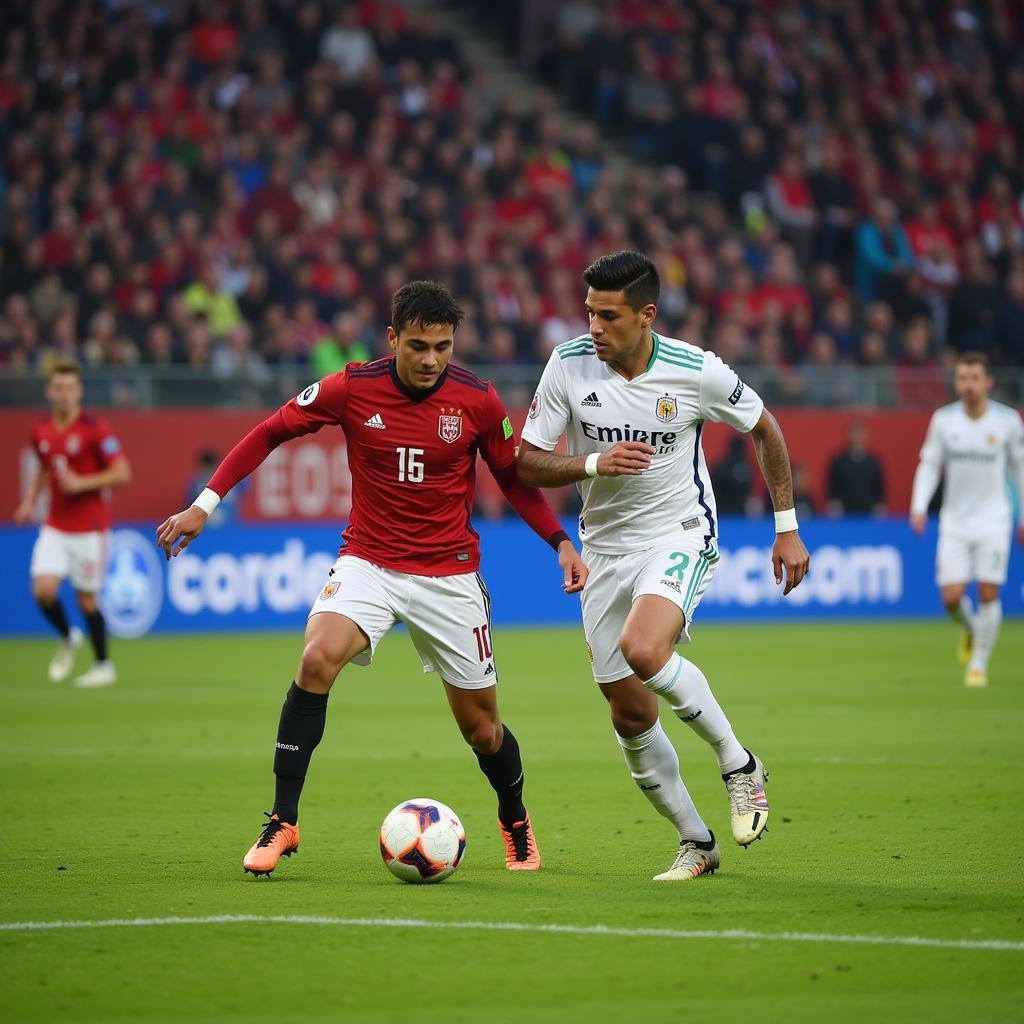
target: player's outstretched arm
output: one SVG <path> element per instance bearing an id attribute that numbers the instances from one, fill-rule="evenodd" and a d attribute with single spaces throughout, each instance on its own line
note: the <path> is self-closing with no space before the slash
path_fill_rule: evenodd
<path id="1" fill-rule="evenodd" d="M 540 487 L 555 487 L 575 483 L 591 477 L 608 476 L 639 475 L 650 466 L 651 456 L 656 452 L 653 447 L 642 442 L 624 441 L 616 444 L 605 452 L 586 455 L 568 456 L 546 451 L 523 439 L 519 447 L 517 465 L 519 480 L 527 486 Z"/>
<path id="2" fill-rule="evenodd" d="M 784 596 L 799 585 L 809 570 L 809 555 L 797 531 L 790 460 L 781 428 L 773 415 L 766 408 L 751 432 L 758 461 L 775 509 L 777 531 L 772 557 L 776 583 L 781 584 L 785 581 Z"/>

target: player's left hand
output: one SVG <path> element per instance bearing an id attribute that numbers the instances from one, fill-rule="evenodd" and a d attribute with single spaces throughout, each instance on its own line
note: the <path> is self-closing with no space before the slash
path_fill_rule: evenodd
<path id="1" fill-rule="evenodd" d="M 809 554 L 796 530 L 777 534 L 773 549 L 772 559 L 776 583 L 781 585 L 785 579 L 784 596 L 797 587 L 809 571 Z"/>
<path id="2" fill-rule="evenodd" d="M 57 476 L 57 483 L 62 492 L 69 495 L 75 495 L 83 492 L 87 488 L 81 477 L 72 470 L 68 469 Z"/>
<path id="3" fill-rule="evenodd" d="M 1019 545 L 1024 545 L 1024 522 L 1021 522 L 1018 526 L 1017 533 L 1017 537 Z"/>
<path id="4" fill-rule="evenodd" d="M 563 590 L 566 594 L 579 592 L 584 588 L 589 572 L 580 555 L 570 541 L 562 541 L 558 549 L 558 561 L 563 570 L 564 575 Z"/>

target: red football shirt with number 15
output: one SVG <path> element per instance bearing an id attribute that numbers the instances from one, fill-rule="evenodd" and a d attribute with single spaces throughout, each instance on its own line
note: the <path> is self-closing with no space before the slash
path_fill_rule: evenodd
<path id="1" fill-rule="evenodd" d="M 392 358 L 353 365 L 312 385 L 280 409 L 280 417 L 290 436 L 297 437 L 335 424 L 345 431 L 353 488 L 353 503 L 343 553 L 360 556 L 378 565 L 409 574 L 445 576 L 477 571 L 480 560 L 479 542 L 470 520 L 475 491 L 477 452 L 493 471 L 505 469 L 515 461 L 515 437 L 504 406 L 494 387 L 463 367 L 450 363 L 438 383 L 423 392 L 407 388 L 397 375 Z"/>

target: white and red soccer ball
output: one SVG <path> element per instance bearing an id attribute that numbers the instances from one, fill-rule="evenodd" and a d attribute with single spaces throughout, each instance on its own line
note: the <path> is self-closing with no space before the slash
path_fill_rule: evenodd
<path id="1" fill-rule="evenodd" d="M 397 805 L 384 819 L 380 832 L 380 851 L 385 864 L 397 878 L 410 883 L 433 883 L 442 881 L 455 871 L 462 859 L 466 843 L 465 830 L 456 814 L 446 805 L 430 798 L 414 798 Z"/>

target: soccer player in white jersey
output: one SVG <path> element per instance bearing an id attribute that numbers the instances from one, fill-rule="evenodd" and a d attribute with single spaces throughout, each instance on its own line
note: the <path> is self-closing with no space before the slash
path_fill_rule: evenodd
<path id="1" fill-rule="evenodd" d="M 677 753 L 658 721 L 658 696 L 714 750 L 730 801 L 733 837 L 744 848 L 762 835 L 768 819 L 764 765 L 740 743 L 700 669 L 675 651 L 676 643 L 689 640 L 690 621 L 718 563 L 718 524 L 714 497 L 700 441 L 704 420 L 721 421 L 750 434 L 776 510 L 775 576 L 787 595 L 808 572 L 809 557 L 797 531 L 789 458 L 780 428 L 757 394 L 712 352 L 653 333 L 661 282 L 653 262 L 641 253 L 626 251 L 598 258 L 584 273 L 590 333 L 556 347 L 545 369 L 522 435 L 518 464 L 521 481 L 542 487 L 578 483 L 584 501 L 578 529 L 590 578 L 582 593 L 583 626 L 595 678 L 610 707 L 612 723 L 632 777 L 656 810 L 676 825 L 680 844 L 673 864 L 657 880 L 684 880 L 712 873 L 720 866 L 720 851 L 681 780 Z M 567 455 L 553 454 L 565 434 Z"/>
<path id="2" fill-rule="evenodd" d="M 1013 514 L 1007 480 L 1011 478 L 1019 501 L 1024 502 L 1024 425 L 1018 412 L 989 399 L 993 382 L 987 357 L 981 352 L 964 352 L 956 362 L 954 385 L 959 401 L 938 409 L 932 416 L 913 483 L 910 524 L 918 534 L 925 530 L 928 506 L 943 473 L 945 486 L 940 516 L 935 574 L 943 602 L 952 618 L 963 627 L 959 658 L 966 666 L 965 685 L 978 688 L 987 685 L 988 663 L 996 642 L 1002 618 L 1000 587 L 1005 583 L 1013 530 Z M 976 611 L 965 591 L 972 581 L 977 581 L 978 605 Z M 1024 543 L 1024 523 L 1017 530 L 1019 542 Z"/>

